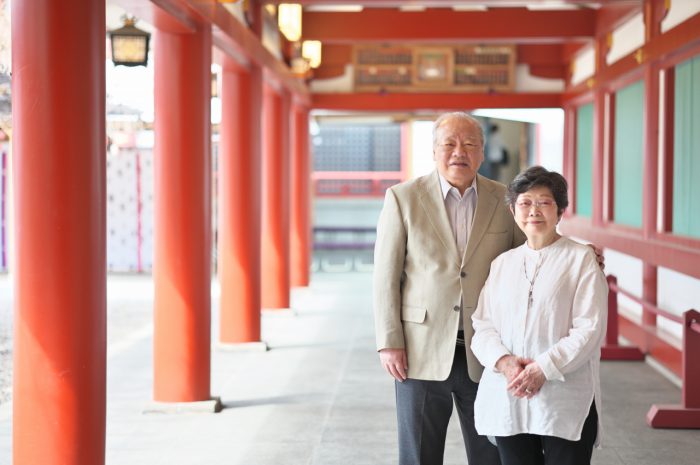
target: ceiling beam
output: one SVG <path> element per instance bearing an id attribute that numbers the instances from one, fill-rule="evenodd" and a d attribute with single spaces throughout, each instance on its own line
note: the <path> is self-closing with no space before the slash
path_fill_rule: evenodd
<path id="1" fill-rule="evenodd" d="M 557 93 L 345 93 L 323 94 L 312 94 L 312 109 L 318 109 L 348 111 L 420 111 L 433 110 L 437 112 L 452 110 L 468 110 L 480 108 L 561 108 L 561 94 Z"/>
<path id="2" fill-rule="evenodd" d="M 419 7 L 432 8 L 459 7 L 471 6 L 476 9 L 480 7 L 487 8 L 520 6 L 531 5 L 537 7 L 556 9 L 551 0 L 480 0 L 476 1 L 454 0 L 296 0 L 293 2 L 308 6 L 338 6 L 357 5 L 368 8 L 380 8 Z M 568 5 L 573 7 L 594 8 L 614 4 L 640 4 L 640 0 L 560 0 L 560 4 Z M 290 2 L 290 0 L 266 0 L 266 3 L 277 4 Z"/>
<path id="3" fill-rule="evenodd" d="M 303 38 L 320 40 L 326 43 L 383 42 L 467 42 L 490 41 L 529 43 L 549 43 L 570 40 L 584 40 L 594 37 L 596 23 L 596 11 L 591 9 L 559 11 L 533 11 L 523 8 L 501 8 L 484 11 L 454 11 L 450 9 L 431 9 L 420 12 L 404 12 L 394 9 L 373 8 L 351 13 L 303 12 Z"/>

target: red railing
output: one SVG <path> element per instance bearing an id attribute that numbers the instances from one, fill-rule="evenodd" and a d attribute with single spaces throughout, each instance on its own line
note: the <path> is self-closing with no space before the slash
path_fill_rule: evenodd
<path id="1" fill-rule="evenodd" d="M 602 358 L 609 360 L 638 360 L 643 359 L 643 355 L 637 347 L 622 347 L 617 344 L 618 328 L 617 294 L 621 294 L 638 303 L 646 310 L 667 319 L 683 325 L 682 354 L 682 404 L 665 405 L 655 404 L 649 410 L 646 417 L 648 424 L 655 428 L 685 428 L 700 429 L 700 313 L 693 309 L 689 309 L 680 316 L 661 309 L 655 305 L 618 287 L 617 280 L 614 276 L 608 276 L 609 293 L 608 322 L 608 331 L 606 335 L 606 343 L 602 350 Z M 641 355 L 639 359 L 637 353 Z"/>
<path id="2" fill-rule="evenodd" d="M 610 290 L 608 294 L 608 316 L 606 338 L 605 343 L 601 349 L 601 360 L 644 360 L 644 355 L 638 347 L 634 346 L 622 346 L 618 344 L 619 328 L 617 293 L 628 295 L 625 291 L 620 290 L 617 286 L 617 281 L 616 277 L 608 274 L 607 279 L 608 285 Z"/>
<path id="3" fill-rule="evenodd" d="M 357 172 L 325 172 L 317 171 L 312 174 L 313 191 L 316 197 L 335 197 L 339 196 L 346 197 L 383 197 L 387 188 L 404 180 L 406 176 L 401 172 L 373 172 L 369 171 Z"/>

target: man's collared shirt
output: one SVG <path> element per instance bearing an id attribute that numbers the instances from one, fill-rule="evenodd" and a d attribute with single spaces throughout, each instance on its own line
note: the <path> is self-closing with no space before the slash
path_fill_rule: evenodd
<path id="1" fill-rule="evenodd" d="M 463 258 L 471 230 L 478 197 L 476 179 L 476 175 L 471 185 L 461 196 L 458 189 L 450 184 L 442 175 L 438 173 L 443 197 L 448 217 L 451 225 L 454 238 L 461 258 Z"/>

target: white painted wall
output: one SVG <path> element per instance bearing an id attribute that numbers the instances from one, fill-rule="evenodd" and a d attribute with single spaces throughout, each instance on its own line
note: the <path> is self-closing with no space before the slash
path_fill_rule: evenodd
<path id="1" fill-rule="evenodd" d="M 537 77 L 530 74 L 529 64 L 518 64 L 515 69 L 516 79 L 515 92 L 562 92 L 565 88 L 565 84 L 564 79 L 553 79 Z"/>
<path id="2" fill-rule="evenodd" d="M 674 0 L 670 2 L 671 4 L 670 9 L 667 15 L 661 23 L 661 30 L 663 34 L 692 16 L 700 12 L 700 1 L 696 0 Z"/>
<path id="3" fill-rule="evenodd" d="M 585 49 L 578 54 L 574 60 L 573 65 L 574 67 L 570 84 L 575 85 L 582 82 L 592 76 L 595 71 L 595 51 L 592 46 Z"/>
<path id="4" fill-rule="evenodd" d="M 353 67 L 350 63 L 345 66 L 344 75 L 327 79 L 315 79 L 310 82 L 310 91 L 313 93 L 348 93 L 353 91 L 354 82 L 353 77 Z"/>
<path id="5" fill-rule="evenodd" d="M 617 276 L 618 286 L 628 291 L 634 295 L 640 297 L 642 296 L 643 280 L 643 264 L 641 260 L 634 257 L 612 249 L 605 249 L 604 253 L 606 266 L 605 269 L 606 274 L 611 274 Z M 642 310 L 640 305 L 625 296 L 619 295 L 618 302 L 620 313 L 624 314 L 637 322 L 641 321 Z"/>
<path id="6" fill-rule="evenodd" d="M 421 176 L 429 173 L 435 169 L 435 164 L 433 159 L 432 146 L 432 129 L 433 121 L 413 121 L 411 124 L 410 162 L 409 177 L 413 178 Z"/>
<path id="7" fill-rule="evenodd" d="M 693 309 L 700 311 L 700 280 L 674 271 L 666 268 L 659 268 L 657 276 L 657 306 L 662 309 L 677 315 L 682 315 L 686 310 Z M 656 325 L 668 331 L 680 339 L 682 335 L 682 327 L 678 324 L 662 318 L 659 318 Z"/>
<path id="8" fill-rule="evenodd" d="M 642 13 L 638 13 L 612 32 L 612 44 L 606 58 L 606 64 L 612 64 L 640 47 L 644 44 L 644 36 L 645 30 Z"/>

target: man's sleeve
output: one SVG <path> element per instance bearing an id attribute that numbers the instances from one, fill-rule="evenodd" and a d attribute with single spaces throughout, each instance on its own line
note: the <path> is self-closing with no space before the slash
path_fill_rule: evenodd
<path id="1" fill-rule="evenodd" d="M 373 297 L 377 350 L 388 348 L 405 348 L 403 329 L 401 321 L 401 282 L 404 269 L 407 235 L 405 226 L 398 201 L 392 189 L 388 189 L 378 223 L 374 257 Z"/>

